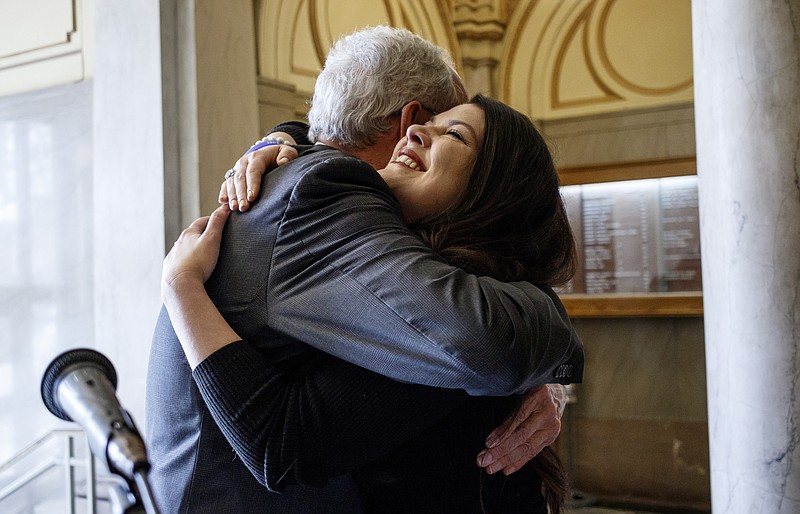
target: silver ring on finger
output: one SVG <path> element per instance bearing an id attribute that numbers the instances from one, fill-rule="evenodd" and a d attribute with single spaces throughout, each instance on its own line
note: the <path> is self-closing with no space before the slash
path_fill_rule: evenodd
<path id="1" fill-rule="evenodd" d="M 225 180 L 229 179 L 230 178 L 235 174 L 235 170 L 232 168 L 226 172 L 224 176 Z"/>

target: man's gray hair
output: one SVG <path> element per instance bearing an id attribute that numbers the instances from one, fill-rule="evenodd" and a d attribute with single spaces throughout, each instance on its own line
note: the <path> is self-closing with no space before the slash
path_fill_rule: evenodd
<path id="1" fill-rule="evenodd" d="M 334 44 L 317 79 L 308 117 L 310 127 L 309 136 L 312 140 L 323 138 L 346 148 L 361 148 L 374 144 L 376 137 L 391 128 L 391 116 L 399 114 L 403 106 L 416 99 L 427 109 L 437 114 L 467 100 L 466 92 L 454 69 L 452 60 L 447 51 L 404 29 L 379 26 L 360 30 L 342 38 Z"/>

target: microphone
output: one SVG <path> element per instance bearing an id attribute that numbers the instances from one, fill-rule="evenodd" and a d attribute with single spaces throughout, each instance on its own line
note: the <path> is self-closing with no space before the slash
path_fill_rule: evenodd
<path id="1" fill-rule="evenodd" d="M 129 480 L 138 481 L 139 474 L 146 474 L 150 467 L 143 441 L 135 427 L 131 415 L 121 407 L 116 395 L 117 375 L 111 361 L 99 352 L 89 349 L 74 349 L 61 354 L 52 361 L 46 370 L 41 383 L 41 395 L 45 405 L 50 412 L 63 420 L 75 422 L 85 430 L 92 453 L 105 464 L 108 470 Z"/>

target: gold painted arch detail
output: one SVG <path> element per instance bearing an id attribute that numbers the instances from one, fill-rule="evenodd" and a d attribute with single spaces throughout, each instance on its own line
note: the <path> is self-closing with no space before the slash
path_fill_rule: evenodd
<path id="1" fill-rule="evenodd" d="M 505 36 L 499 74 L 501 99 L 536 118 L 550 119 L 692 101 L 691 10 L 690 0 L 520 0 L 510 17 Z"/>
<path id="2" fill-rule="evenodd" d="M 385 25 L 405 28 L 449 50 L 455 61 L 459 63 L 459 47 L 453 26 L 450 0 L 314 0 L 257 0 L 255 5 L 258 76 L 293 85 L 300 91 L 311 92 L 317 75 L 333 42 L 342 36 L 366 26 Z"/>

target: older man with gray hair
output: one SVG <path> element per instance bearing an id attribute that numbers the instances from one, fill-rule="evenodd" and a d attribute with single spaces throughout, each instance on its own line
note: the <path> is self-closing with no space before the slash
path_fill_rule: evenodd
<path id="1" fill-rule="evenodd" d="M 148 375 L 147 433 L 154 466 L 152 477 L 158 502 L 168 512 L 358 512 L 359 499 L 349 474 L 444 417 L 459 388 L 475 395 L 506 395 L 524 392 L 543 383 L 581 379 L 583 350 L 555 295 L 525 283 L 505 284 L 472 276 L 466 292 L 434 280 L 444 264 L 420 243 L 407 250 L 409 233 L 388 187 L 367 165 L 337 166 L 345 152 L 376 168 L 384 165 L 406 128 L 465 100 L 464 89 L 444 51 L 407 31 L 380 27 L 354 33 L 336 43 L 318 80 L 310 115 L 310 134 L 321 144 L 305 150 L 296 160 L 267 175 L 261 196 L 248 213 L 229 219 L 217 266 L 206 285 L 209 296 L 237 335 L 203 330 L 206 304 L 168 302 L 156 326 Z M 253 411 L 243 378 L 264 370 L 286 382 L 286 394 Z M 358 365 L 350 375 L 306 389 L 305 373 L 328 362 L 323 352 Z M 376 226 L 363 206 L 384 206 L 395 213 L 391 225 Z M 328 427 L 323 422 L 350 408 L 356 404 L 369 424 L 346 418 Z M 364 393 L 409 387 L 391 396 Z M 192 291 L 167 291 L 166 295 L 196 297 Z M 431 311 L 406 300 L 423 297 Z M 408 383 L 447 388 L 439 389 L 392 382 L 381 375 Z M 413 254 L 416 266 L 402 265 Z M 573 377 L 563 376 L 563 369 L 575 370 Z M 538 340 L 548 346 L 534 351 Z M 520 309 L 508 311 L 509 301 Z"/>

